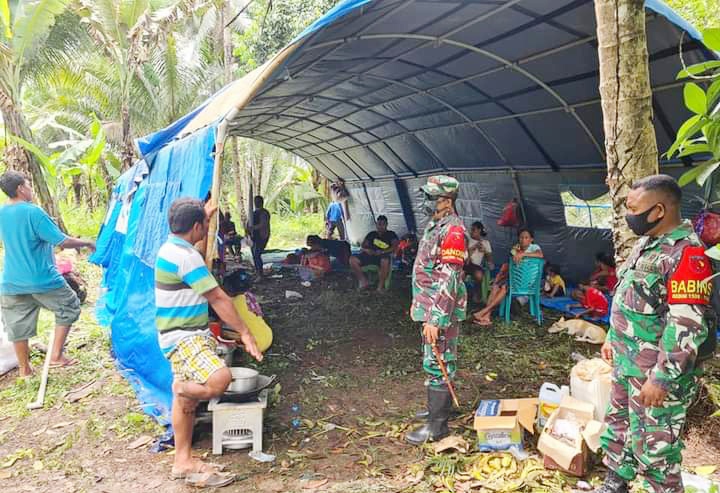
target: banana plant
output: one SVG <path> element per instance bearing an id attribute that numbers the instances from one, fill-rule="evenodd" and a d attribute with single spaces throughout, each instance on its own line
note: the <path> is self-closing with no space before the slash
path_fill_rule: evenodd
<path id="1" fill-rule="evenodd" d="M 68 190 L 74 189 L 77 199 L 83 187 L 88 200 L 88 205 L 92 207 L 99 202 L 93 197 L 106 195 L 108 181 L 112 182 L 120 175 L 120 160 L 105 147 L 107 142 L 105 132 L 99 120 L 95 119 L 90 128 L 91 138 L 70 139 L 53 143 L 50 147 L 55 152 L 47 153 L 30 142 L 18 137 L 8 137 L 9 141 L 18 144 L 35 156 L 42 165 L 46 181 L 51 190 L 55 192 L 56 196 L 64 196 Z"/>

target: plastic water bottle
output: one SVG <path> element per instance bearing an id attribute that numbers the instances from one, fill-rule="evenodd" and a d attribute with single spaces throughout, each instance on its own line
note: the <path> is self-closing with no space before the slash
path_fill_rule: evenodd
<path id="1" fill-rule="evenodd" d="M 300 417 L 301 410 L 301 406 L 297 403 L 293 403 L 290 408 L 292 416 L 291 421 L 291 427 L 296 430 L 299 429 L 302 424 L 302 421 Z"/>

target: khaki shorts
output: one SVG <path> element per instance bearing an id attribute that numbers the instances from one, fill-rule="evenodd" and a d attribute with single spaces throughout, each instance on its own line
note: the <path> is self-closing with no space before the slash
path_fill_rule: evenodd
<path id="1" fill-rule="evenodd" d="M 206 382 L 215 371 L 226 367 L 225 363 L 216 353 L 217 343 L 214 338 L 204 335 L 194 335 L 182 339 L 167 356 L 171 364 L 173 376 L 176 380 L 183 381 L 190 381 L 202 384 Z"/>
<path id="2" fill-rule="evenodd" d="M 37 334 L 37 323 L 40 309 L 43 308 L 54 313 L 56 326 L 68 327 L 78 320 L 80 313 L 80 302 L 76 294 L 66 283 L 65 286 L 47 292 L 30 294 L 0 296 L 0 309 L 2 313 L 2 322 L 11 342 L 28 340 Z"/>

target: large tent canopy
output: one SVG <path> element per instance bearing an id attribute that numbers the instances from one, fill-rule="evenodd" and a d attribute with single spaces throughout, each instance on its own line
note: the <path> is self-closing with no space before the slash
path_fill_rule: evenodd
<path id="1" fill-rule="evenodd" d="M 584 200 L 606 193 L 604 144 L 594 3 L 590 0 L 344 0 L 261 67 L 224 88 L 183 121 L 146 139 L 150 149 L 217 123 L 219 141 L 232 134 L 267 142 L 299 155 L 330 179 L 344 179 L 349 185 L 355 213 L 348 229 L 352 240 L 358 241 L 371 225 L 374 214 L 385 213 L 397 232 L 418 230 L 425 220 L 417 213 L 420 196 L 415 192 L 424 176 L 434 173 L 449 173 L 462 180 L 460 213 L 467 220 L 494 222 L 506 201 L 518 196 L 528 222 L 560 258 L 566 259 L 564 246 L 571 242 L 585 254 L 573 257 L 571 277 L 583 275 L 594 251 L 611 250 L 608 230 L 571 228 L 565 223 L 561 192 L 566 189 Z M 669 147 L 679 126 L 690 116 L 683 103 L 683 82 L 675 79 L 683 63 L 692 64 L 717 57 L 703 46 L 700 34 L 660 0 L 646 0 L 646 25 L 656 136 L 661 152 Z M 660 160 L 663 171 L 677 175 L 691 163 Z M 490 233 L 503 249 L 511 240 L 506 234 Z M 689 214 L 698 207 L 686 201 L 685 210 Z"/>
<path id="2" fill-rule="evenodd" d="M 538 168 L 550 171 L 581 167 L 605 167 L 595 19 L 593 0 L 345 0 L 311 26 L 270 62 L 217 94 L 180 134 L 185 134 L 215 120 L 226 118 L 228 133 L 272 143 L 304 158 L 328 177 L 359 181 L 416 176 L 433 172 Z M 682 102 L 682 83 L 675 80 L 680 67 L 679 49 L 688 65 L 712 57 L 699 41 L 699 34 L 659 0 L 648 0 L 647 5 L 647 35 L 658 147 L 666 150 L 687 114 Z"/>
<path id="3" fill-rule="evenodd" d="M 217 152 L 228 135 L 242 136 L 270 143 L 303 157 L 329 179 L 343 178 L 349 185 L 351 217 L 347 227 L 352 240 L 358 240 L 372 227 L 375 214 L 387 214 L 391 228 L 399 233 L 419 230 L 423 225 L 418 187 L 430 173 L 450 173 L 461 181 L 458 209 L 467 226 L 476 219 L 492 226 L 509 200 L 518 198 L 547 260 L 560 265 L 565 278 L 578 281 L 590 273 L 594 252 L 611 250 L 609 230 L 568 224 L 563 197 L 568 190 L 581 201 L 606 193 L 594 6 L 592 0 L 344 0 L 262 66 L 224 88 L 192 112 L 166 128 L 137 141 L 143 159 L 120 178 L 92 259 L 105 268 L 104 291 L 98 314 L 112 329 L 113 350 L 148 412 L 167 422 L 171 399 L 169 365 L 159 350 L 154 319 L 154 259 L 168 233 L 167 212 L 173 200 L 181 196 L 204 198 L 218 177 L 223 152 Z M 660 150 L 666 150 L 687 114 L 676 73 L 681 69 L 680 50 L 687 65 L 716 57 L 702 46 L 699 33 L 658 0 L 647 0 L 647 32 L 656 134 Z M 514 239 L 512 231 L 490 226 L 489 233 L 496 261 L 503 261 Z M 682 209 L 687 217 L 699 207 L 690 199 L 701 191 L 689 188 Z M 677 175 L 690 163 L 661 162 L 663 171 Z"/>

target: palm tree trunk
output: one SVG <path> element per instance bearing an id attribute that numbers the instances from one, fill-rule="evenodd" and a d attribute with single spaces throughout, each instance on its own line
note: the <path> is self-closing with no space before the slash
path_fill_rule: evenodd
<path id="1" fill-rule="evenodd" d="M 121 110 L 122 132 L 122 143 L 121 156 L 122 170 L 123 172 L 127 170 L 132 166 L 134 159 L 134 151 L 131 133 L 130 132 L 130 122 L 129 105 L 128 101 L 123 101 Z"/>
<path id="2" fill-rule="evenodd" d="M 9 169 L 16 169 L 25 173 L 30 178 L 41 205 L 54 220 L 63 232 L 67 232 L 56 202 L 51 193 L 45 180 L 41 165 L 35 156 L 22 147 L 16 144 L 8 144 L 5 153 L 5 159 Z M 28 142 L 33 142 L 31 131 L 24 116 L 12 102 L 8 100 L 2 106 L 2 116 L 7 132 Z"/>
<path id="3" fill-rule="evenodd" d="M 602 103 L 608 174 L 607 183 L 613 207 L 613 239 L 618 263 L 625 259 L 636 239 L 625 223 L 625 199 L 633 181 L 646 176 L 658 173 L 658 151 L 652 120 L 652 93 L 650 85 L 644 4 L 644 0 L 595 0 L 600 72 L 600 91 Z"/>

